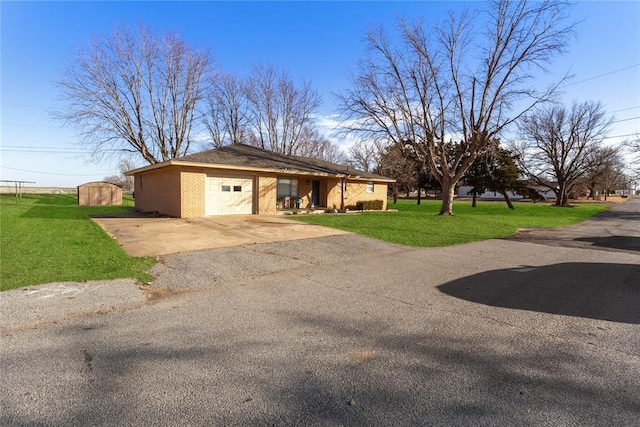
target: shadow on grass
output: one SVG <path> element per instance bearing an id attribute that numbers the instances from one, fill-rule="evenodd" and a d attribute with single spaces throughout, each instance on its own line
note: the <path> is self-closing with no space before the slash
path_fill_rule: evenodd
<path id="1" fill-rule="evenodd" d="M 53 206 L 66 206 L 70 207 L 78 205 L 78 199 L 76 194 L 24 194 L 23 197 L 23 202 L 28 203 L 32 205 Z"/>
<path id="2" fill-rule="evenodd" d="M 102 206 L 79 206 L 76 194 L 32 194 L 24 197 L 22 204 L 24 212 L 18 216 L 22 218 L 41 219 L 89 219 L 94 216 L 127 215 L 134 213 L 134 207 L 124 205 Z"/>
<path id="3" fill-rule="evenodd" d="M 562 263 L 540 267 L 523 267 L 511 269 L 488 271 L 460 279 L 438 286 L 439 290 L 448 295 L 465 300 L 491 306 L 587 318 L 640 325 L 640 265 L 628 264 L 572 263 Z"/>

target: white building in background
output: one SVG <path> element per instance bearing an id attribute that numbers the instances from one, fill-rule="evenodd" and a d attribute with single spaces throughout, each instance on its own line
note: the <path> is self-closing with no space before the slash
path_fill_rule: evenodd
<path id="1" fill-rule="evenodd" d="M 487 191 L 486 193 L 476 195 L 478 199 L 489 200 L 503 200 L 503 196 L 500 192 L 495 192 Z M 459 186 L 458 189 L 457 196 L 460 198 L 467 198 L 472 197 L 471 190 L 474 187 L 470 186 Z M 536 188 L 539 194 L 546 199 L 555 198 L 556 196 L 554 192 L 549 190 L 545 189 Z M 508 197 L 513 200 L 519 200 L 524 199 L 524 196 L 508 191 L 507 192 Z"/>

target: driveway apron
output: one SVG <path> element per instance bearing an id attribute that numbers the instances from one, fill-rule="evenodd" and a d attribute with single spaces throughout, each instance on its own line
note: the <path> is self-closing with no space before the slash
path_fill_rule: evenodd
<path id="1" fill-rule="evenodd" d="M 116 239 L 130 256 L 154 256 L 210 249 L 287 241 L 348 234 L 344 231 L 308 224 L 287 219 L 281 216 L 230 215 L 201 218 L 157 218 L 140 216 L 126 217 L 97 217 L 93 219 Z"/>

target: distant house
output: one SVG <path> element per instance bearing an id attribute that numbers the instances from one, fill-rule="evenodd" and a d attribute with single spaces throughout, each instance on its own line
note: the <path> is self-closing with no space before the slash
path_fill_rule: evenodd
<path id="1" fill-rule="evenodd" d="M 337 209 L 353 207 L 360 201 L 382 200 L 384 210 L 387 204 L 387 185 L 395 181 L 391 178 L 312 158 L 283 155 L 244 144 L 235 144 L 189 155 L 130 171 L 126 174 L 135 178 L 135 206 L 138 211 L 155 212 L 176 217 L 201 217 L 215 215 L 242 214 L 275 214 L 280 209 Z"/>
<path id="2" fill-rule="evenodd" d="M 117 205 L 122 205 L 122 187 L 108 182 L 88 182 L 77 187 L 78 201 L 79 206 L 94 206 Z"/>

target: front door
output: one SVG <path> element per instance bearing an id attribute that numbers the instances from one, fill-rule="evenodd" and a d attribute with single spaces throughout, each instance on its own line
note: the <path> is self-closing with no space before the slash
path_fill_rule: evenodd
<path id="1" fill-rule="evenodd" d="M 313 180 L 312 183 L 312 192 L 311 199 L 313 208 L 314 207 L 318 207 L 320 204 L 320 181 L 318 180 Z"/>

